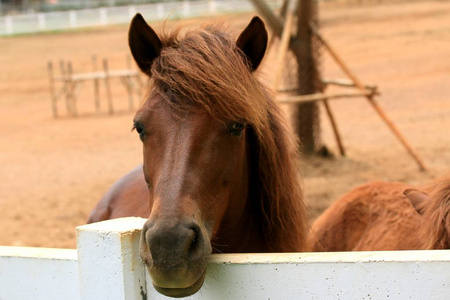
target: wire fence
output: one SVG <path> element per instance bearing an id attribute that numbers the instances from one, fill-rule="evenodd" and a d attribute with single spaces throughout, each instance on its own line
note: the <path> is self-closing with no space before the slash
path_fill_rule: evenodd
<path id="1" fill-rule="evenodd" d="M 190 18 L 204 16 L 210 16 L 229 13 L 245 12 L 255 10 L 249 1 L 227 0 L 201 0 L 199 1 L 182 1 L 164 2 L 136 5 L 116 6 L 53 12 L 45 12 L 11 15 L 0 17 L 0 36 L 4 36 L 31 33 L 76 29 L 80 28 L 104 26 L 129 23 L 134 15 L 139 12 L 149 21 L 168 19 Z M 272 0 L 267 1 L 272 8 L 278 7 L 280 0 Z"/>

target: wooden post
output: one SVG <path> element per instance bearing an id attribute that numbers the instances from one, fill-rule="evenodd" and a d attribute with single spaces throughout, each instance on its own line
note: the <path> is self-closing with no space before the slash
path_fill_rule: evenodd
<path id="1" fill-rule="evenodd" d="M 67 103 L 68 113 L 74 116 L 78 115 L 77 114 L 74 91 L 75 87 L 75 84 L 72 77 L 73 76 L 73 72 L 72 63 L 69 61 L 67 64 L 67 78 L 68 82 L 67 97 L 66 96 Z"/>
<path id="2" fill-rule="evenodd" d="M 66 102 L 66 106 L 67 114 L 70 115 L 71 115 L 70 95 L 71 83 L 71 82 L 69 79 L 69 77 L 66 63 L 65 61 L 61 59 L 59 64 L 61 73 L 64 78 L 63 80 L 64 84 L 64 94 Z"/>
<path id="3" fill-rule="evenodd" d="M 94 80 L 94 90 L 95 104 L 96 112 L 99 113 L 100 111 L 100 106 L 99 87 L 99 80 L 100 79 L 96 78 Z M 92 56 L 93 71 L 96 72 L 98 71 L 97 64 L 97 56 L 95 55 Z"/>
<path id="4" fill-rule="evenodd" d="M 112 96 L 110 87 L 109 76 L 108 62 L 106 58 L 104 58 L 103 61 L 103 67 L 105 75 L 105 80 L 104 78 L 105 84 L 109 111 L 110 114 L 113 114 L 114 112 L 112 100 Z"/>
<path id="5" fill-rule="evenodd" d="M 135 81 L 136 84 L 137 82 L 137 87 L 135 84 L 131 84 L 131 77 L 130 80 L 130 85 L 134 90 L 138 96 L 138 98 L 140 98 L 142 94 L 142 90 L 145 88 L 144 83 L 143 83 L 141 78 L 140 73 L 137 73 L 135 77 L 134 75 Z M 132 65 L 131 63 L 132 61 L 130 56 L 130 69 L 133 69 L 131 65 Z"/>
<path id="6" fill-rule="evenodd" d="M 62 76 L 66 76 L 66 71 L 65 64 L 64 60 L 61 59 L 59 62 L 60 67 L 60 71 L 62 75 Z"/>
<path id="7" fill-rule="evenodd" d="M 398 139 L 408 152 L 418 164 L 421 171 L 426 171 L 427 169 L 425 165 L 419 157 L 415 151 L 409 144 L 384 111 L 377 103 L 372 95 L 365 95 L 366 98 L 378 114 L 388 127 Z M 366 88 L 364 86 L 345 64 L 341 58 L 339 57 L 337 53 L 318 31 L 314 24 L 310 23 L 310 26 L 313 32 L 320 40 L 324 46 L 328 51 L 335 61 L 341 68 L 344 73 L 353 81 L 356 87 L 362 91 Z"/>
<path id="8" fill-rule="evenodd" d="M 137 80 L 138 87 L 140 91 L 139 94 L 142 94 L 142 91 L 145 87 L 140 75 L 139 73 L 136 77 L 136 82 Z"/>
<path id="9" fill-rule="evenodd" d="M 131 78 L 130 76 L 126 76 L 124 82 L 128 92 L 129 98 L 129 110 L 132 111 L 134 110 L 133 99 L 132 89 L 131 82 Z M 132 69 L 131 64 L 131 59 L 130 55 L 127 55 L 126 57 L 126 61 L 127 69 L 130 70 Z"/>
<path id="10" fill-rule="evenodd" d="M 49 84 L 51 97 L 51 102 L 53 114 L 53 117 L 56 118 L 58 117 L 57 106 L 57 100 L 55 92 L 54 79 L 53 69 L 53 65 L 51 61 L 48 61 L 47 67 L 48 67 L 49 80 Z"/>

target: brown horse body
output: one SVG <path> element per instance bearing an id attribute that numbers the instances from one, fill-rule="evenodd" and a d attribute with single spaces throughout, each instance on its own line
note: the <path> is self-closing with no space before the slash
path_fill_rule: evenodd
<path id="1" fill-rule="evenodd" d="M 112 219 L 132 216 L 137 217 L 148 218 L 150 212 L 150 208 L 148 204 L 149 192 L 147 185 L 144 178 L 143 170 L 143 166 L 139 165 L 116 182 L 111 187 L 104 195 L 92 211 L 88 219 L 87 223 L 92 223 Z"/>
<path id="2" fill-rule="evenodd" d="M 109 218 L 134 215 L 148 217 L 142 232 L 140 253 L 147 266 L 155 287 L 161 293 L 171 296 L 187 296 L 196 292 L 202 285 L 209 255 L 213 252 L 294 252 L 307 250 L 306 214 L 297 173 L 297 147 L 294 137 L 288 130 L 280 110 L 264 88 L 256 79 L 254 73 L 264 55 L 267 41 L 267 33 L 262 21 L 256 16 L 236 40 L 218 26 L 210 26 L 189 32 L 182 38 L 176 33 L 160 37 L 149 27 L 141 16 L 137 15 L 132 22 L 128 38 L 131 51 L 138 65 L 150 78 L 150 89 L 145 102 L 134 117 L 134 126 L 143 144 L 144 163 L 115 184 L 100 202 L 88 221 L 98 221 Z"/>
<path id="3" fill-rule="evenodd" d="M 450 179 L 448 178 L 433 183 L 422 189 L 418 190 L 401 183 L 373 182 L 357 187 L 331 205 L 314 223 L 311 230 L 314 242 L 313 251 L 342 251 L 365 250 L 411 250 L 434 249 L 448 249 L 450 245 Z"/>

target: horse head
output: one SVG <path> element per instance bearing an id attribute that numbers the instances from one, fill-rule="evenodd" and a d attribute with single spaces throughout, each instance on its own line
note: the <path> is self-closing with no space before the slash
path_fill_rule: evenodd
<path id="1" fill-rule="evenodd" d="M 267 41 L 267 32 L 262 21 L 256 16 L 234 42 L 230 43 L 228 37 L 214 29 L 200 31 L 181 40 L 174 36 L 160 38 L 138 13 L 133 19 L 129 31 L 129 47 L 138 66 L 150 78 L 150 89 L 144 103 L 134 117 L 134 128 L 143 144 L 144 176 L 150 192 L 149 202 L 151 213 L 142 231 L 140 253 L 146 264 L 156 290 L 168 296 L 183 297 L 195 293 L 202 286 L 209 256 L 213 251 L 212 239 L 222 228 L 232 228 L 248 207 L 249 164 L 252 158 L 248 154 L 248 142 L 253 121 L 246 114 L 251 110 L 265 109 L 248 105 L 245 98 L 261 96 L 254 94 L 259 88 L 252 73 L 257 69 L 264 55 Z"/>
<path id="2" fill-rule="evenodd" d="M 403 192 L 405 194 L 422 217 L 420 231 L 424 245 L 423 246 L 424 249 L 450 249 L 450 178 L 442 178 L 430 184 L 427 193 L 413 189 L 408 189 Z"/>

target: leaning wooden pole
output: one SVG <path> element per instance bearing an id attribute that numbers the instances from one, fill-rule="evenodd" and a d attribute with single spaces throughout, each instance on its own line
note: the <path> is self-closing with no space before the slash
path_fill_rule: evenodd
<path id="1" fill-rule="evenodd" d="M 289 0 L 283 0 L 280 10 L 279 15 L 282 19 L 285 19 Z M 270 39 L 267 46 L 266 53 L 269 53 L 271 50 L 276 39 L 276 35 L 274 34 L 273 33 L 270 37 Z"/>
<path id="2" fill-rule="evenodd" d="M 283 31 L 283 23 L 280 17 L 276 16 L 271 9 L 264 1 L 260 0 L 250 0 L 257 10 L 272 31 L 274 35 L 275 35 L 279 38 L 281 38 Z M 292 38 L 291 37 L 289 45 L 290 48 L 297 57 L 303 56 L 300 50 L 301 44 L 298 39 Z"/>
<path id="3" fill-rule="evenodd" d="M 273 90 L 276 91 L 280 81 L 283 69 L 283 65 L 285 60 L 285 57 L 289 47 L 289 43 L 291 36 L 293 21 L 294 15 L 294 11 L 293 4 L 289 4 L 289 6 L 285 20 L 285 24 L 281 38 L 278 54 L 277 62 L 276 66 L 277 66 L 276 74 L 274 80 L 273 86 Z"/>
<path id="4" fill-rule="evenodd" d="M 342 144 L 342 139 L 338 128 L 337 123 L 332 112 L 327 99 L 325 99 L 321 102 L 323 102 L 325 109 L 326 112 L 329 118 L 332 128 L 339 150 L 341 156 L 345 156 L 346 155 L 343 143 Z"/>
<path id="5" fill-rule="evenodd" d="M 378 104 L 372 95 L 365 95 L 366 98 L 378 114 L 388 127 L 399 140 L 408 152 L 418 164 L 421 171 L 427 171 L 427 168 L 413 148 L 409 144 L 404 137 L 396 127 L 392 120 L 388 117 L 384 111 Z M 313 32 L 319 39 L 338 65 L 340 66 L 342 70 L 354 83 L 356 87 L 362 91 L 366 90 L 364 86 L 359 80 L 350 70 L 336 52 L 330 45 L 323 37 L 315 26 L 314 24 L 310 23 L 310 26 Z"/>

